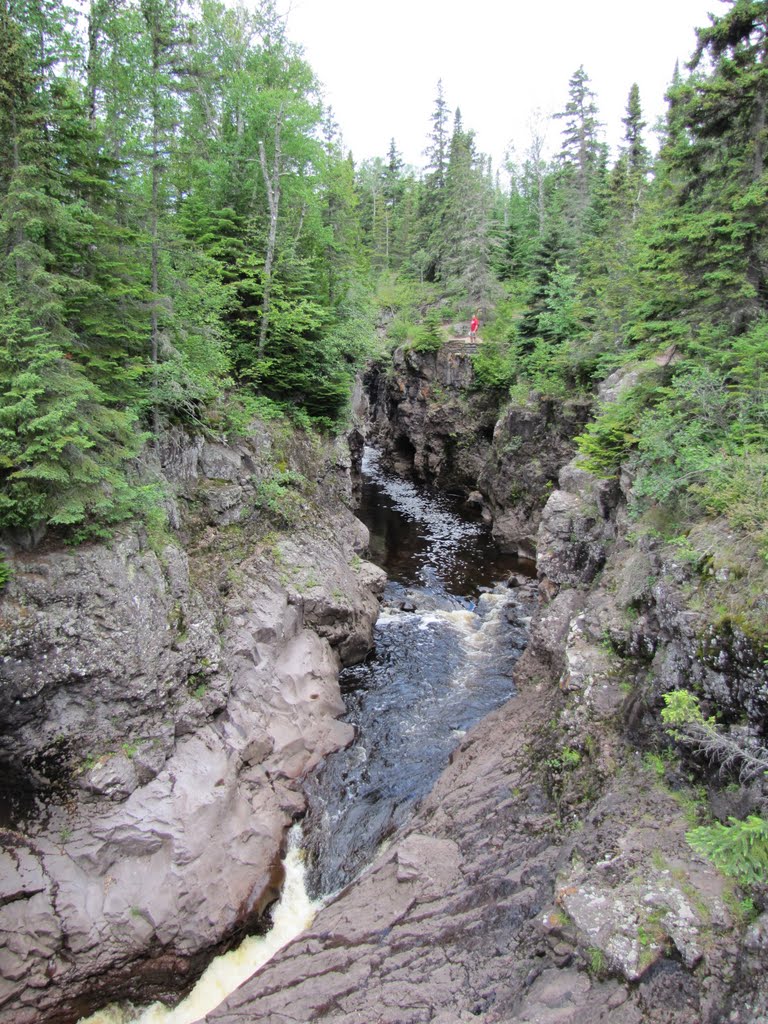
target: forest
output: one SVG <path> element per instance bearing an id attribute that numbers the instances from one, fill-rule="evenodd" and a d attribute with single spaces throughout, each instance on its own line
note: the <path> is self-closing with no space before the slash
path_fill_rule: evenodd
<path id="1" fill-rule="evenodd" d="M 585 466 L 603 477 L 631 471 L 636 515 L 652 511 L 659 528 L 682 534 L 697 517 L 721 517 L 768 555 L 768 212 L 767 199 L 768 7 L 766 0 L 730 0 L 726 12 L 698 30 L 696 51 L 670 82 L 661 142 L 653 158 L 637 86 L 628 93 L 621 150 L 613 158 L 602 138 L 598 103 L 583 65 L 564 84 L 557 154 L 544 156 L 543 136 L 534 129 L 521 159 L 495 170 L 438 83 L 432 111 L 425 111 L 425 167 L 405 167 L 393 138 L 388 154 L 358 161 L 349 152 L 300 46 L 290 40 L 271 0 L 247 10 L 210 0 L 93 0 L 85 11 L 68 0 L 0 0 L 0 529 L 47 528 L 74 542 L 105 535 L 127 518 L 160 516 L 159 485 L 146 471 L 141 454 L 172 424 L 223 436 L 243 431 L 253 416 L 287 416 L 304 430 L 343 431 L 354 377 L 365 362 L 404 344 L 429 350 L 479 310 L 484 341 L 475 358 L 476 383 L 505 403 L 594 392 L 597 383 L 618 369 L 632 370 L 634 382 L 616 402 L 600 407 L 578 443 Z"/>

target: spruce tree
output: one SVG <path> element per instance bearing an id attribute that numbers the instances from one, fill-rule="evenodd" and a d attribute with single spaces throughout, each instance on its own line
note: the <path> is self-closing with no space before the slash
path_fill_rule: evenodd
<path id="1" fill-rule="evenodd" d="M 456 109 L 445 188 L 445 198 L 440 236 L 441 260 L 441 279 L 450 292 L 462 298 L 469 307 L 485 309 L 491 298 L 491 243 L 490 224 L 491 190 L 484 173 L 484 161 L 476 151 L 473 132 L 464 130 L 460 110 Z"/>
<path id="2" fill-rule="evenodd" d="M 605 172 L 607 153 L 605 145 L 600 139 L 600 124 L 594 93 L 590 87 L 590 81 L 584 67 L 580 66 L 569 81 L 569 99 L 563 112 L 553 115 L 564 122 L 560 155 L 560 187 L 565 193 L 564 211 L 576 244 L 582 240 L 589 227 L 588 222 Z"/>

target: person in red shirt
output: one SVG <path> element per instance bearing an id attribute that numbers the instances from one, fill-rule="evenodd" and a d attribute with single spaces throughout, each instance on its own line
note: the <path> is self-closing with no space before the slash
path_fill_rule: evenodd
<path id="1" fill-rule="evenodd" d="M 476 338 L 479 325 L 479 321 L 476 313 L 472 318 L 470 325 L 470 339 L 473 340 Z"/>

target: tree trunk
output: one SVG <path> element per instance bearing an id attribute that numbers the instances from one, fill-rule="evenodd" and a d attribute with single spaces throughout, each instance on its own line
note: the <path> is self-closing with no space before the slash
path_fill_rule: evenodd
<path id="1" fill-rule="evenodd" d="M 258 350 L 258 358 L 262 358 L 266 343 L 271 305 L 273 268 L 276 251 L 276 247 L 280 194 L 281 152 L 281 136 L 283 112 L 282 106 L 278 112 L 275 126 L 274 141 L 274 152 L 271 173 L 268 167 L 263 141 L 259 140 L 259 158 L 266 189 L 270 216 L 269 229 L 264 269 L 262 308 Z"/>

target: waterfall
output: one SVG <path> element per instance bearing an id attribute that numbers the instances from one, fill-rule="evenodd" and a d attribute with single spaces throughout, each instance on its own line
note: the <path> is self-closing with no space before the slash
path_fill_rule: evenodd
<path id="1" fill-rule="evenodd" d="M 301 847 L 301 827 L 297 825 L 290 830 L 288 850 L 285 860 L 285 881 L 281 897 L 272 914 L 272 927 L 266 935 L 246 938 L 237 948 L 214 959 L 190 993 L 176 1007 L 170 1008 L 158 1002 L 142 1009 L 112 1005 L 79 1022 L 79 1024 L 194 1024 L 202 1019 L 269 960 L 275 953 L 311 924 L 323 902 L 309 898 L 305 882 L 306 873 L 304 856 Z"/>

